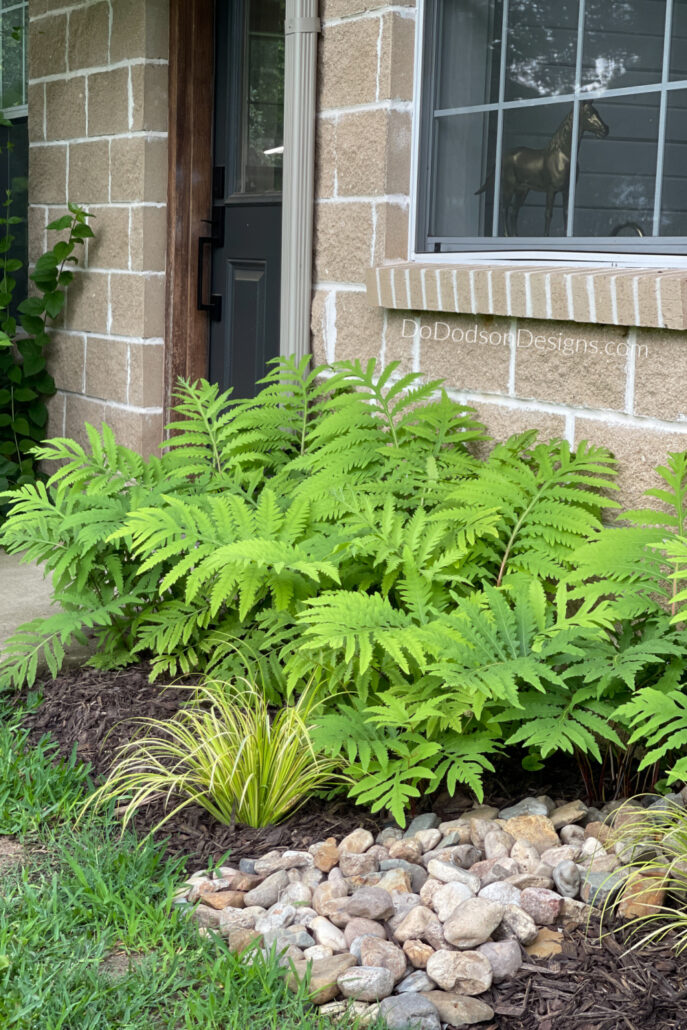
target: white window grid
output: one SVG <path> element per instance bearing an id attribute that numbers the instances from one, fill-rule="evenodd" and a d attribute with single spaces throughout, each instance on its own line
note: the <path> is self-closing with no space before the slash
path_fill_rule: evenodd
<path id="1" fill-rule="evenodd" d="M 576 48 L 576 62 L 573 92 L 509 101 L 505 100 L 507 68 L 509 0 L 503 0 L 498 100 L 492 103 L 433 109 L 434 126 L 437 120 L 464 114 L 497 113 L 497 121 L 494 176 L 494 193 L 491 237 L 426 236 L 430 251 L 437 245 L 493 246 L 493 241 L 504 239 L 499 234 L 501 207 L 500 191 L 504 128 L 504 113 L 508 110 L 567 103 L 573 104 L 573 125 L 569 190 L 565 237 L 580 245 L 599 245 L 605 237 L 574 237 L 573 228 L 577 181 L 579 118 L 581 102 L 632 95 L 659 94 L 659 116 L 657 140 L 657 156 L 651 236 L 643 239 L 658 241 L 669 251 L 671 237 L 659 235 L 660 226 L 668 99 L 670 93 L 687 87 L 687 80 L 670 80 L 670 61 L 674 0 L 666 0 L 661 77 L 660 81 L 648 84 L 614 88 L 589 88 L 582 83 L 582 67 L 586 6 L 586 0 L 579 0 Z M 614 249 L 637 249 L 637 240 L 625 242 L 616 238 L 612 240 Z M 517 245 L 515 240 L 509 240 L 509 245 Z M 680 250 L 684 250 L 684 242 L 679 243 Z"/>

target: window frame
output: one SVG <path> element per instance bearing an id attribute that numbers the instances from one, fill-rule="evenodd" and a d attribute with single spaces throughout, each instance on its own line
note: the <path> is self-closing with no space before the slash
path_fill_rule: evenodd
<path id="1" fill-rule="evenodd" d="M 558 242 L 552 246 L 542 246 L 546 237 L 523 237 L 503 245 L 503 238 L 464 238 L 464 242 L 450 241 L 456 249 L 437 252 L 423 249 L 429 217 L 429 193 L 433 112 L 434 68 L 428 65 L 429 33 L 435 38 L 440 0 L 417 0 L 414 66 L 414 77 L 408 256 L 410 261 L 428 264 L 482 263 L 487 262 L 497 265 L 511 265 L 525 262 L 529 265 L 567 265 L 615 267 L 672 268 L 687 268 L 687 237 L 551 237 Z M 585 91 L 584 99 L 598 100 L 614 91 Z M 663 82 L 656 91 L 662 98 L 678 87 Z M 575 99 L 566 94 L 556 98 L 556 103 Z M 621 91 L 627 93 L 635 92 L 629 87 Z"/>

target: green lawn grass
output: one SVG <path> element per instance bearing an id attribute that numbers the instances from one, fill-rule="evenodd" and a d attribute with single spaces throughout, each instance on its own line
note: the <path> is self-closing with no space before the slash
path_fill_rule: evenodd
<path id="1" fill-rule="evenodd" d="M 296 995 L 287 988 L 275 957 L 249 962 L 229 952 L 221 938 L 201 938 L 193 922 L 173 905 L 173 893 L 184 877 L 180 861 L 162 860 L 160 845 L 120 831 L 111 814 L 75 821 L 90 786 L 86 772 L 75 760 L 55 762 L 54 747 L 47 738 L 29 748 L 19 715 L 0 711 L 0 835 L 11 835 L 24 844 L 29 856 L 22 864 L 0 871 L 0 1027 L 27 1030 L 138 1030 L 202 1028 L 212 1030 L 323 1030 L 332 1026 L 307 1001 L 305 989 Z M 124 967 L 120 976 L 108 971 L 114 955 Z M 357 1025 L 352 1017 L 346 1028 Z"/>

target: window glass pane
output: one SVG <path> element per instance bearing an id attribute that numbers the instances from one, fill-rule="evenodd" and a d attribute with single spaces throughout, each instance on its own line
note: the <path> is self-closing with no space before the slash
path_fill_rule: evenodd
<path id="1" fill-rule="evenodd" d="M 662 184 L 662 205 L 660 227 L 660 235 L 687 236 L 687 90 L 680 89 L 669 93 L 666 122 L 666 137 Z"/>
<path id="2" fill-rule="evenodd" d="M 4 109 L 25 104 L 25 29 L 26 7 L 4 4 L 0 25 L 0 60 L 2 91 L 0 106 Z"/>
<path id="3" fill-rule="evenodd" d="M 247 45 L 247 81 L 245 87 L 243 168 L 243 191 L 249 193 L 263 193 L 282 190 L 283 143 L 284 59 L 284 28 L 285 6 L 284 0 L 252 0 L 249 6 Z"/>
<path id="4" fill-rule="evenodd" d="M 17 282 L 15 297 L 19 300 L 26 297 L 27 289 L 27 267 L 28 257 L 27 224 L 26 216 L 28 203 L 27 191 L 28 149 L 28 139 L 27 118 L 19 118 L 8 126 L 0 126 L 0 212 L 4 218 L 8 214 L 22 218 L 21 222 L 9 228 L 15 238 L 10 256 L 19 259 L 23 262 L 22 268 L 13 275 Z M 7 208 L 8 190 L 11 202 Z"/>
<path id="5" fill-rule="evenodd" d="M 502 25 L 502 4 L 493 0 L 449 0 L 440 7 L 437 29 L 438 42 L 437 97 L 436 107 L 442 109 L 496 102 L 499 96 L 500 40 Z M 465 40 L 471 41 L 466 48 Z M 460 60 L 455 59 L 460 54 Z"/>
<path id="6" fill-rule="evenodd" d="M 576 193 L 574 232 L 577 236 L 609 236 L 632 231 L 652 236 L 660 97 L 656 92 L 603 99 L 594 103 L 609 128 L 608 137 L 601 139 L 585 136 L 580 149 L 579 176 Z"/>
<path id="7" fill-rule="evenodd" d="M 619 88 L 660 83 L 662 71 L 666 0 L 586 0 L 582 81 L 583 89 Z"/>
<path id="8" fill-rule="evenodd" d="M 505 87 L 505 100 L 514 100 L 572 92 L 574 85 L 578 14 L 579 8 L 578 0 L 511 0 L 509 7 L 507 57 L 507 77 Z"/>
<path id="9" fill-rule="evenodd" d="M 672 23 L 672 38 L 670 68 L 670 80 L 678 80 L 687 79 L 687 0 L 674 0 Z"/>
<path id="10" fill-rule="evenodd" d="M 472 237 L 485 234 L 485 219 L 491 216 L 493 187 L 485 195 L 477 193 L 487 174 L 488 162 L 486 153 L 489 143 L 495 136 L 495 124 L 489 132 L 490 114 L 463 114 L 439 120 L 436 141 L 437 156 L 436 165 L 437 174 L 430 197 L 430 235 L 468 236 Z"/>

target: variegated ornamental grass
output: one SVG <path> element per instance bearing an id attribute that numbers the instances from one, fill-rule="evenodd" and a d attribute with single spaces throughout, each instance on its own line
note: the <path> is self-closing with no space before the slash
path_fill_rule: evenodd
<path id="1" fill-rule="evenodd" d="M 306 689 L 296 703 L 284 706 L 272 716 L 261 689 L 247 681 L 228 682 L 209 678 L 199 686 L 188 688 L 194 692 L 192 703 L 165 721 L 146 718 L 135 720 L 141 732 L 120 749 L 117 763 L 107 780 L 86 803 L 99 805 L 126 798 L 125 827 L 139 807 L 164 798 L 168 811 L 155 830 L 187 805 L 198 803 L 222 824 L 238 823 L 256 827 L 280 822 L 320 789 L 344 779 L 337 770 L 339 763 L 316 752 L 311 740 L 315 712 L 319 704 L 312 689 Z"/>

